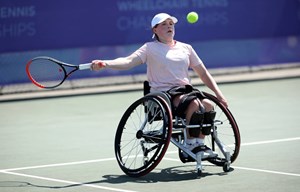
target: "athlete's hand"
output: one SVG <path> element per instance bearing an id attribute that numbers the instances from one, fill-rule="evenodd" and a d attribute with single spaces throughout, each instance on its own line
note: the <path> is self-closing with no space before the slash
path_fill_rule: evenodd
<path id="1" fill-rule="evenodd" d="M 220 102 L 227 108 L 228 108 L 228 103 L 226 99 L 222 98 L 223 99 L 219 99 Z"/>
<path id="2" fill-rule="evenodd" d="M 92 61 L 91 70 L 100 70 L 106 67 L 107 67 L 107 65 L 104 61 L 100 60 L 94 60 Z"/>
<path id="3" fill-rule="evenodd" d="M 221 94 L 217 94 L 217 96 L 216 94 L 217 98 L 220 102 L 221 103 L 227 108 L 228 107 L 228 103 L 226 98 Z"/>

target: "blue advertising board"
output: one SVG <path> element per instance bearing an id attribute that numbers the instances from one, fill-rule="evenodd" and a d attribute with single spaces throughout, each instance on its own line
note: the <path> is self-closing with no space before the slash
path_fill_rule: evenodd
<path id="1" fill-rule="evenodd" d="M 192 45 L 208 68 L 243 66 L 291 62 L 300 62 L 300 0 L 174 0 L 78 0 L 74 1 L 68 0 L 0 0 L 0 85 L 28 82 L 24 67 L 27 61 L 34 57 L 44 55 L 56 58 L 69 63 L 84 63 L 89 62 L 93 59 L 110 59 L 130 54 L 144 43 L 151 40 L 152 34 L 150 23 L 154 15 L 161 12 L 165 12 L 175 16 L 179 21 L 176 25 L 176 32 L 175 39 Z M 130 74 L 145 73 L 146 68 L 144 64 L 129 71 L 120 71 L 106 70 L 100 76 L 126 75 Z M 197 23 L 191 24 L 186 21 L 186 14 L 193 10 L 199 14 L 199 19 Z M 87 71 L 74 74 L 74 78 L 96 77 L 100 74 Z"/>
<path id="2" fill-rule="evenodd" d="M 53 0 L 49 1 L 33 0 L 0 0 L 0 53 L 30 50 L 53 49 L 76 47 L 84 47 L 118 45 L 142 43 L 151 39 L 150 21 L 155 14 L 161 12 L 166 12 L 176 17 L 180 20 L 176 26 L 176 39 L 189 42 L 225 39 L 242 39 L 272 37 L 296 35 L 300 35 L 300 21 L 299 17 L 300 3 L 298 0 L 253 0 L 249 1 L 233 0 L 105 0 L 101 1 L 97 0 L 78 0 L 74 1 L 66 0 Z M 195 11 L 199 13 L 199 21 L 195 24 L 190 24 L 185 20 L 186 14 L 191 11 Z"/>

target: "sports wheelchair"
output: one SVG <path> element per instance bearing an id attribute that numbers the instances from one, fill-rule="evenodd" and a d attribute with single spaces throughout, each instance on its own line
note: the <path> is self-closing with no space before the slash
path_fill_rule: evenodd
<path id="1" fill-rule="evenodd" d="M 179 159 L 184 163 L 189 162 L 196 162 L 197 175 L 201 177 L 203 168 L 202 161 L 207 161 L 217 166 L 222 166 L 225 173 L 231 170 L 230 166 L 238 157 L 240 146 L 240 135 L 238 126 L 230 110 L 222 105 L 215 96 L 205 92 L 202 93 L 213 104 L 216 115 L 214 120 L 211 124 L 187 125 L 185 119 L 181 117 L 172 114 L 172 110 L 170 106 L 170 101 L 164 93 L 156 94 L 149 94 L 144 82 L 144 96 L 137 100 L 126 110 L 121 119 L 118 126 L 115 137 L 115 155 L 118 163 L 123 172 L 129 176 L 134 177 L 140 177 L 145 175 L 152 171 L 159 163 L 162 159 L 168 147 L 170 142 L 178 148 Z M 210 134 L 205 137 L 205 144 L 218 155 L 212 158 L 204 158 L 202 151 L 194 153 L 186 147 L 187 128 L 191 129 L 196 128 L 201 128 L 211 126 Z"/>

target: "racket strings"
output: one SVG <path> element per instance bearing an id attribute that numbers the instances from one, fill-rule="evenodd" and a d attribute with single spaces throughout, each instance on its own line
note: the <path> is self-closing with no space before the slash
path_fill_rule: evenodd
<path id="1" fill-rule="evenodd" d="M 51 88 L 59 85 L 63 82 L 66 76 L 66 72 L 64 68 L 60 65 L 52 61 L 43 59 L 36 59 L 38 60 L 34 60 L 29 64 L 27 73 L 28 72 L 29 72 L 31 80 L 36 84 L 41 87 Z"/>

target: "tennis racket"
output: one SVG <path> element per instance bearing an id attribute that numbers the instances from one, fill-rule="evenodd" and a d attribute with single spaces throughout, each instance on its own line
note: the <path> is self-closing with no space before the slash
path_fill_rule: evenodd
<path id="1" fill-rule="evenodd" d="M 91 65 L 91 63 L 82 64 L 76 65 L 65 63 L 50 57 L 36 57 L 32 59 L 26 64 L 26 72 L 29 78 L 32 82 L 32 83 L 41 88 L 48 88 L 48 89 L 57 87 L 61 85 L 71 74 L 78 70 L 83 70 L 90 69 Z"/>

